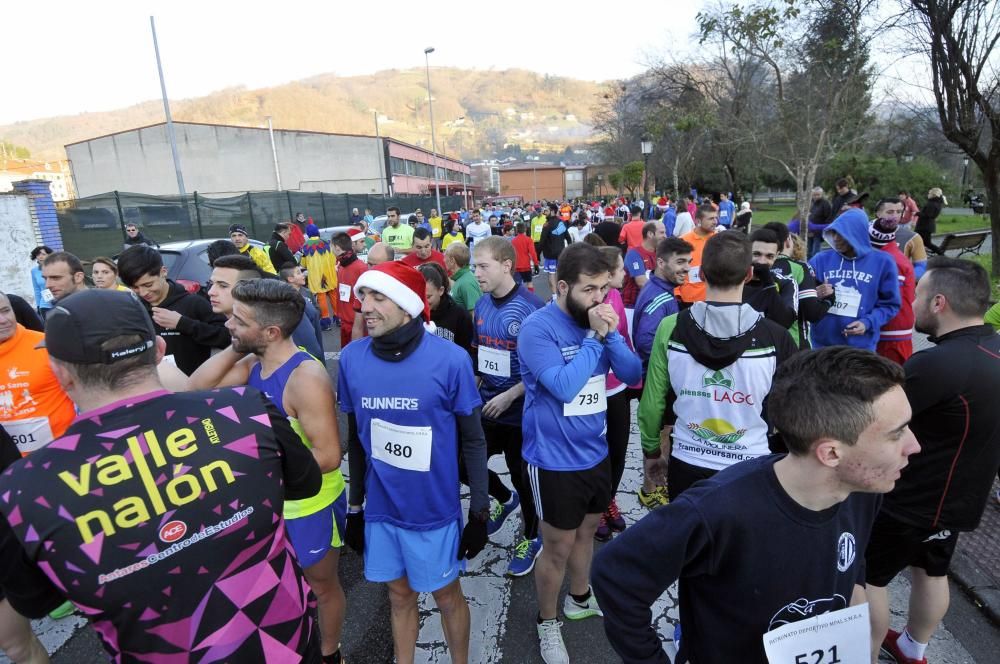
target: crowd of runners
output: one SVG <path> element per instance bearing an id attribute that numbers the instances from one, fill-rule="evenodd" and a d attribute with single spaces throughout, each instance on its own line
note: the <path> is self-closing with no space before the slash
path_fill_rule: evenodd
<path id="1" fill-rule="evenodd" d="M 521 515 L 518 541 L 508 553 L 508 576 L 534 578 L 539 656 L 548 664 L 571 661 L 561 621 L 601 618 L 609 642 L 624 662 L 670 662 L 651 620 L 650 606 L 678 581 L 677 662 L 875 662 L 881 649 L 901 664 L 919 663 L 948 606 L 947 572 L 959 533 L 977 528 L 1000 465 L 1000 345 L 988 274 L 978 263 L 935 254 L 925 215 L 908 195 L 879 200 L 867 214 L 864 200 L 838 183 L 838 200 L 816 191 L 804 243 L 786 223 L 754 224 L 750 203 L 692 193 L 682 200 L 541 202 L 427 214 L 388 209 L 386 227 L 376 236 L 371 215 L 353 211 L 351 231 L 326 239 L 304 214 L 278 224 L 264 249 L 239 224 L 209 248 L 212 280 L 196 293 L 173 280 L 154 243 L 130 225 L 121 255 L 89 261 L 41 245 L 31 253 L 35 302 L 0 294 L 0 591 L 0 646 L 15 663 L 49 661 L 26 619 L 78 611 L 88 617 L 113 661 L 342 662 L 341 631 L 352 615 L 339 578 L 344 545 L 363 557 L 365 579 L 387 585 L 396 662 L 414 662 L 420 592 L 433 594 L 452 662 L 482 661 L 488 653 L 470 652 L 470 612 L 460 575 L 506 521 Z M 644 462 L 638 498 L 650 513 L 629 524 L 616 505 L 633 421 L 637 423 Z M 912 585 L 909 615 L 891 630 L 886 585 L 909 567 Z M 325 364 L 323 331 L 339 327 L 339 366 L 332 381 Z M 913 330 L 929 335 L 933 348 L 913 354 Z M 533 286 L 545 274 L 544 301 Z"/>

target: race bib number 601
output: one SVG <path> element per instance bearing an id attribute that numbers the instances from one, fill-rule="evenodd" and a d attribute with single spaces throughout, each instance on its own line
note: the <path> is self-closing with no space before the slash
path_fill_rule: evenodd
<path id="1" fill-rule="evenodd" d="M 787 624 L 766 633 L 762 637 L 769 664 L 850 664 L 870 661 L 870 645 L 869 606 L 865 603 Z"/>
<path id="2" fill-rule="evenodd" d="M 371 422 L 371 445 L 372 457 L 400 469 L 421 472 L 427 472 L 430 468 L 432 445 L 432 428 L 428 426 L 407 426 L 394 424 L 374 417 Z"/>

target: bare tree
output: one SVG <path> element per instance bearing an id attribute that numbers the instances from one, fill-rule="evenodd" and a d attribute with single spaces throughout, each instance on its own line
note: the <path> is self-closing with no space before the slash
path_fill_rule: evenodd
<path id="1" fill-rule="evenodd" d="M 990 209 L 993 254 L 992 275 L 1000 278 L 1000 262 L 994 258 L 1000 254 L 1000 69 L 997 46 L 1000 41 L 1000 4 L 995 0 L 910 0 L 909 4 L 922 30 L 932 73 L 933 89 L 942 130 L 946 138 L 964 152 L 981 170 Z"/>

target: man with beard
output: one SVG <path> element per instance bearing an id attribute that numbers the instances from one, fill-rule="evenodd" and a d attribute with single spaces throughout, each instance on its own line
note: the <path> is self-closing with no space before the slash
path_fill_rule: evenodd
<path id="1" fill-rule="evenodd" d="M 927 271 L 917 285 L 914 306 L 916 331 L 928 334 L 936 346 L 914 354 L 905 364 L 905 391 L 914 415 L 910 426 L 921 447 L 883 502 L 867 550 L 867 590 L 871 613 L 872 662 L 878 658 L 879 643 L 901 664 L 926 664 L 923 651 L 947 610 L 949 603 L 948 567 L 960 533 L 974 530 L 980 522 L 1000 461 L 1000 412 L 995 405 L 1000 388 L 1000 337 L 982 320 L 990 301 L 990 279 L 984 268 L 971 261 L 937 256 L 929 261 Z M 886 587 L 903 568 L 909 567 L 911 586 L 907 623 L 901 633 L 889 629 L 890 612 Z"/>
<path id="2" fill-rule="evenodd" d="M 614 266 L 599 249 L 585 242 L 568 246 L 560 256 L 556 276 L 555 301 L 530 315 L 521 327 L 518 343 L 518 354 L 525 391 L 523 418 L 523 472 L 527 475 L 535 500 L 544 545 L 534 568 L 539 609 L 537 627 L 542 657 L 547 664 L 561 664 L 569 661 L 558 618 L 557 601 L 567 569 L 570 576 L 569 592 L 563 604 L 563 614 L 572 621 L 602 615 L 588 584 L 595 531 L 613 496 L 611 468 L 605 431 L 607 404 L 605 378 L 610 368 L 622 383 L 635 384 L 641 376 L 641 364 L 617 330 L 619 319 L 612 307 L 604 303 Z"/>
<path id="3" fill-rule="evenodd" d="M 295 287 L 275 279 L 253 279 L 237 282 L 232 288 L 232 313 L 225 325 L 232 336 L 232 345 L 201 366 L 188 380 L 191 390 L 247 385 L 263 392 L 286 418 L 305 446 L 310 449 L 323 474 L 322 488 L 313 498 L 284 502 L 284 514 L 287 531 L 307 581 L 317 598 L 324 664 L 340 664 L 339 643 L 344 617 L 346 599 L 338 577 L 339 549 L 343 543 L 346 514 L 345 483 L 340 470 L 341 452 L 334 391 L 330 379 L 322 362 L 296 347 L 291 337 L 292 331 L 303 318 L 304 300 Z"/>

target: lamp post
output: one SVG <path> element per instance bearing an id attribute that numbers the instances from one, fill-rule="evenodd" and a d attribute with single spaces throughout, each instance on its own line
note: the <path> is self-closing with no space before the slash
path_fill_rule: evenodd
<path id="1" fill-rule="evenodd" d="M 425 65 L 427 85 L 429 108 L 432 138 L 433 172 L 435 187 L 435 193 L 438 213 L 442 211 L 440 199 L 440 194 L 438 182 L 438 169 L 436 147 L 436 142 L 433 113 L 433 105 L 429 71 L 429 54 L 434 52 L 434 47 L 428 47 L 424 49 L 425 59 Z"/>
<path id="2" fill-rule="evenodd" d="M 962 191 L 964 196 L 967 188 L 968 168 L 969 163 L 969 159 L 967 156 L 963 158 Z"/>
<path id="3" fill-rule="evenodd" d="M 270 115 L 266 117 L 270 140 L 276 184 L 276 191 L 282 191 L 280 173 L 273 128 L 272 117 Z"/>
<path id="4" fill-rule="evenodd" d="M 648 164 L 649 156 L 653 150 L 653 143 L 650 138 L 646 137 L 641 142 L 641 151 L 644 157 L 644 165 L 643 182 L 644 186 L 643 190 L 644 210 L 648 203 L 648 183 Z"/>

